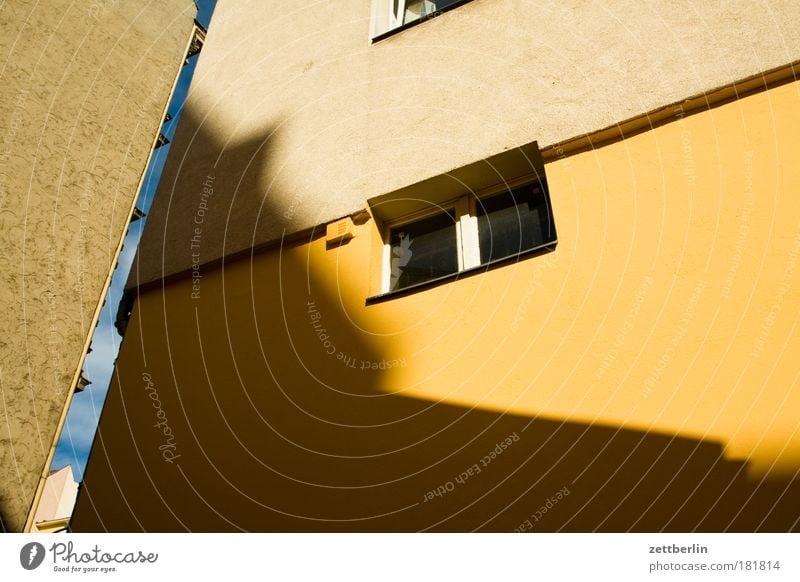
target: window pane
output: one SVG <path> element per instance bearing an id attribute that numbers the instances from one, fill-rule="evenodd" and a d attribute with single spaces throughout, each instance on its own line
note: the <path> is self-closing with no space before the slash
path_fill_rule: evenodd
<path id="1" fill-rule="evenodd" d="M 460 0 L 407 0 L 405 14 L 403 20 L 403 24 L 414 21 L 454 4 Z"/>
<path id="2" fill-rule="evenodd" d="M 555 240 L 555 233 L 547 200 L 540 187 L 536 184 L 528 186 L 477 201 L 477 209 L 481 264 L 513 255 Z"/>
<path id="3" fill-rule="evenodd" d="M 458 271 L 458 259 L 455 220 L 454 211 L 448 211 L 416 222 L 392 229 L 390 233 L 391 261 L 390 290 L 400 289 L 411 285 L 454 273 Z"/>

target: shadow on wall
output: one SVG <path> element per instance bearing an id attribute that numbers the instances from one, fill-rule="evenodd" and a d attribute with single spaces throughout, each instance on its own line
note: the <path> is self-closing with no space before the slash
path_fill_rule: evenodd
<path id="1" fill-rule="evenodd" d="M 347 253 L 363 254 L 366 237 L 357 237 L 336 253 L 326 253 L 322 233 L 312 233 L 305 242 L 200 269 L 200 277 L 186 276 L 141 292 L 137 300 L 105 406 L 72 523 L 72 531 L 781 531 L 796 529 L 798 484 L 789 480 L 750 481 L 743 463 L 724 458 L 722 443 L 640 431 L 479 410 L 381 391 L 382 377 L 406 363 L 384 359 L 380 339 L 359 328 L 367 290 L 354 280 L 337 280 L 337 262 Z M 216 176 L 198 251 L 228 243 L 227 215 L 235 216 L 236 237 L 250 237 L 263 221 L 285 221 L 285 210 L 271 203 L 277 193 L 257 194 L 260 173 L 270 173 L 271 130 L 230 150 L 202 129 L 188 110 L 184 115 L 183 135 L 200 130 L 191 147 L 201 149 L 193 166 L 171 170 L 175 183 L 196 184 L 199 194 L 205 174 Z M 176 231 L 152 220 L 146 227 L 147 249 L 164 248 L 191 264 L 192 243 L 187 224 Z M 169 221 L 192 221 L 192 213 L 172 215 Z M 175 150 L 167 163 L 175 167 L 181 157 Z M 160 190 L 157 205 L 168 200 Z"/>

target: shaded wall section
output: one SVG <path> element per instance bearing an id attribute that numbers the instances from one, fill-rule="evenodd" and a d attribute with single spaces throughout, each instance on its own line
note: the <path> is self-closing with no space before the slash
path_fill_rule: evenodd
<path id="1" fill-rule="evenodd" d="M 153 2 L 97 2 L 88 0 L 40 2 L 25 1 L 5 2 L 0 9 L 0 130 L 3 142 L 0 159 L 0 387 L 3 393 L 0 432 L 0 512 L 10 530 L 22 528 L 86 343 L 101 296 L 119 244 L 177 72 L 182 65 L 196 10 L 192 0 Z"/>
<path id="2" fill-rule="evenodd" d="M 800 127 L 798 83 L 779 87 L 546 166 L 559 240 L 555 251 L 373 305 L 365 301 L 381 267 L 373 261 L 380 234 L 373 219 L 360 223 L 350 242 L 330 248 L 319 229 L 302 240 L 195 269 L 142 291 L 137 299 L 73 521 L 74 531 L 629 531 L 787 531 L 796 529 L 800 442 L 796 431 L 798 331 L 800 231 L 797 219 L 797 134 Z M 270 172 L 258 160 L 272 160 L 271 144 L 281 133 L 266 127 L 260 139 L 229 143 L 201 130 L 196 137 L 211 159 L 232 155 L 253 161 L 244 172 Z M 185 180 L 195 193 L 194 210 L 171 217 L 189 223 L 208 215 L 202 200 L 217 197 L 213 212 L 230 212 L 236 195 L 209 167 Z M 200 222 L 198 235 L 172 241 L 170 249 L 190 257 L 195 243 L 201 256 L 207 223 Z M 279 221 L 287 209 L 265 203 L 260 216 Z"/>

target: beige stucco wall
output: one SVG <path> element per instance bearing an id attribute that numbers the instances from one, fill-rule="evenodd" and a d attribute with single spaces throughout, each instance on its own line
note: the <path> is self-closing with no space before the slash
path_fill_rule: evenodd
<path id="1" fill-rule="evenodd" d="M 154 2 L 81 0 L 37 2 L 20 0 L 0 5 L 0 269 L 0 386 L 3 395 L 0 410 L 0 511 L 9 529 L 22 529 L 72 381 L 78 367 L 106 279 L 110 271 L 171 89 L 182 62 L 196 10 L 192 0 Z"/>
<path id="2" fill-rule="evenodd" d="M 800 5 L 794 0 L 773 1 L 737 0 L 722 3 L 555 0 L 476 0 L 377 43 L 370 43 L 370 1 L 348 0 L 309 3 L 223 0 L 218 6 L 187 105 L 191 114 L 183 118 L 145 237 L 138 281 L 146 282 L 222 256 L 339 217 L 363 208 L 367 199 L 534 140 L 543 147 L 580 135 L 800 58 Z M 190 242 L 195 226 L 193 218 L 201 201 L 201 183 L 207 174 L 216 176 L 215 196 L 208 200 L 200 256 L 191 257 Z"/>

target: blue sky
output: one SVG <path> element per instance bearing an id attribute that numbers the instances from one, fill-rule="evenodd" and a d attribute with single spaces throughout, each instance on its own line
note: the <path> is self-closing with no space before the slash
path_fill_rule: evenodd
<path id="1" fill-rule="evenodd" d="M 113 325 L 117 309 L 146 219 L 132 223 L 125 240 L 118 267 L 114 273 L 108 294 L 92 339 L 92 352 L 87 356 L 84 368 L 86 375 L 92 384 L 81 393 L 75 395 L 69 411 L 64 429 L 58 443 L 51 468 L 57 469 L 71 463 L 76 480 L 82 481 L 87 458 L 91 448 L 101 410 L 105 399 L 121 339 Z M 162 127 L 162 133 L 171 140 L 175 131 L 197 61 L 196 55 L 183 67 L 171 102 L 168 109 L 173 119 Z M 145 175 L 145 179 L 137 201 L 137 206 L 147 214 L 169 150 L 168 144 L 156 150 Z M 197 0 L 198 10 L 198 22 L 207 28 L 216 0 Z"/>

